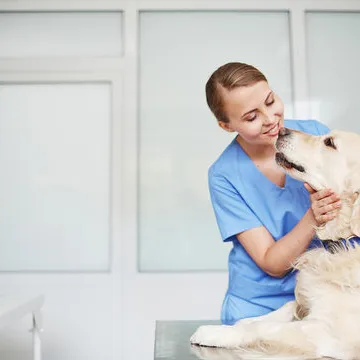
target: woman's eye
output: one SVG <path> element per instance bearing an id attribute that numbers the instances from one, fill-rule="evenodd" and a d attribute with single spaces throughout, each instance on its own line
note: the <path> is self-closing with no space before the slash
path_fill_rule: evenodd
<path id="1" fill-rule="evenodd" d="M 265 104 L 268 106 L 271 106 L 273 103 L 274 105 L 275 99 L 273 99 Z"/>
<path id="2" fill-rule="evenodd" d="M 336 144 L 335 146 L 334 139 L 332 137 L 328 137 L 324 139 L 324 142 L 325 146 L 330 147 L 334 149 L 336 149 Z"/>
<path id="3" fill-rule="evenodd" d="M 248 122 L 254 121 L 256 118 L 257 117 L 256 114 L 246 120 L 250 121 Z"/>

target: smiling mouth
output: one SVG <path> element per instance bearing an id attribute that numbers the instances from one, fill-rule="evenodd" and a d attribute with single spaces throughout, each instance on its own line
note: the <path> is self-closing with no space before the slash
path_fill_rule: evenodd
<path id="1" fill-rule="evenodd" d="M 279 123 L 276 124 L 276 125 L 266 132 L 263 134 L 270 134 L 268 135 L 276 134 L 278 132 L 279 128 Z"/>
<path id="2" fill-rule="evenodd" d="M 287 159 L 283 153 L 279 152 L 277 152 L 275 156 L 275 157 L 277 164 L 289 170 L 294 169 L 300 172 L 305 172 L 305 168 L 302 166 L 291 162 Z"/>

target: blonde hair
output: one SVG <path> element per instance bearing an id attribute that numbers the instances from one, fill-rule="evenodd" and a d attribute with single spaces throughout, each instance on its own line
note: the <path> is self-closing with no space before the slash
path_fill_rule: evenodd
<path id="1" fill-rule="evenodd" d="M 231 62 L 219 67 L 210 77 L 206 84 L 206 98 L 208 106 L 218 121 L 228 123 L 229 120 L 223 108 L 222 89 L 231 90 L 238 87 L 243 87 L 250 86 L 261 81 L 267 81 L 266 76 L 253 66 L 243 63 L 235 62 Z"/>

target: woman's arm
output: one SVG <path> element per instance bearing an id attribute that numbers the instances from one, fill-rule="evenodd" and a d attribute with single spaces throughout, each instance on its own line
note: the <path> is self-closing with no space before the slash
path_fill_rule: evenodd
<path id="1" fill-rule="evenodd" d="M 276 242 L 266 228 L 262 226 L 245 231 L 237 235 L 237 238 L 257 265 L 268 274 L 275 277 L 282 277 L 290 270 L 293 263 L 308 247 L 315 234 L 314 228 L 322 223 L 330 220 L 336 216 L 336 211 L 328 215 L 328 212 L 339 209 L 339 197 L 330 190 L 327 189 L 312 193 L 311 198 L 312 205 L 299 222 L 290 232 Z"/>

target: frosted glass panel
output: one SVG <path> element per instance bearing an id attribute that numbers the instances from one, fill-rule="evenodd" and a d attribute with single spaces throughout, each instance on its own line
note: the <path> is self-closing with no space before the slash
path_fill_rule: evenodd
<path id="1" fill-rule="evenodd" d="M 77 56 L 81 57 L 90 56 L 98 57 L 103 56 L 120 56 L 122 53 L 122 14 L 119 12 L 76 12 L 72 13 L 60 12 L 48 12 L 34 13 L 31 12 L 27 13 L 0 13 L 0 57 L 4 58 L 19 57 L 73 57 Z"/>
<path id="2" fill-rule="evenodd" d="M 307 13 L 306 19 L 307 29 L 307 45 L 309 76 L 309 88 L 311 104 L 312 116 L 326 124 L 331 128 L 338 128 L 360 132 L 360 123 L 358 117 L 360 110 L 358 91 L 360 80 L 360 74 L 358 70 L 360 61 L 360 13 Z"/>
<path id="3" fill-rule="evenodd" d="M 111 90 L 109 84 L 0 84 L 0 166 L 1 170 L 0 183 L 0 271 L 41 270 L 107 270 L 109 266 L 109 198 L 110 96 Z"/>
<path id="4" fill-rule="evenodd" d="M 205 99 L 205 83 L 212 72 L 219 66 L 230 61 L 246 62 L 257 66 L 266 74 L 272 87 L 280 94 L 287 106 L 287 116 L 292 117 L 292 92 L 289 41 L 289 21 L 287 12 L 144 12 L 140 14 L 140 97 L 139 148 L 140 154 L 139 213 L 139 266 L 141 271 L 174 271 L 226 269 L 229 244 L 222 243 L 208 194 L 207 173 L 208 169 L 235 135 L 222 131 L 207 107 Z"/>

